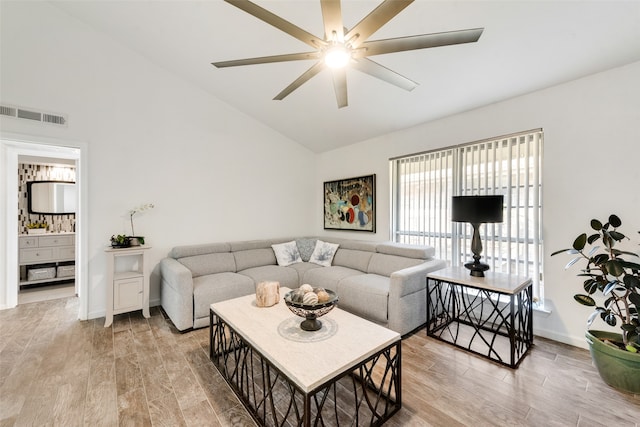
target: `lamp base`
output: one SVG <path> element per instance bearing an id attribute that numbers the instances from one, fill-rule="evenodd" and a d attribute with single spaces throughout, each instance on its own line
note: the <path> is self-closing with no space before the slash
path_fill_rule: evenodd
<path id="1" fill-rule="evenodd" d="M 490 266 L 486 264 L 480 262 L 476 260 L 476 261 L 468 263 L 467 262 L 464 266 L 470 270 L 470 275 L 476 277 L 484 277 L 484 271 L 490 270 Z"/>

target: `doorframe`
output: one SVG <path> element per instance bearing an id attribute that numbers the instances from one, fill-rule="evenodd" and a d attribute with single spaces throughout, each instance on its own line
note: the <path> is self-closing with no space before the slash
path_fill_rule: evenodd
<path id="1" fill-rule="evenodd" d="M 19 282 L 18 269 L 18 159 L 21 155 L 71 159 L 75 160 L 76 170 L 76 184 L 78 188 L 78 208 L 75 219 L 76 235 L 76 275 L 79 304 L 78 318 L 83 321 L 88 319 L 89 294 L 88 277 L 88 175 L 87 171 L 88 145 L 83 142 L 56 139 L 45 137 L 4 133 L 0 137 L 1 146 L 0 157 L 0 164 L 4 170 L 0 190 L 0 210 L 4 213 L 5 220 L 0 225 L 0 241 L 5 241 L 4 247 L 0 248 L 0 267 L 0 271 L 4 270 L 4 295 L 4 299 L 0 294 L 0 309 L 17 307 Z"/>

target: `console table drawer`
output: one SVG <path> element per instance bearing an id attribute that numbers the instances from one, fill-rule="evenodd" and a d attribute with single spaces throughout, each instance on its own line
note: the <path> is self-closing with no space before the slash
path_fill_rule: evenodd
<path id="1" fill-rule="evenodd" d="M 32 249 L 21 249 L 19 254 L 20 264 L 31 263 L 35 263 L 46 262 L 54 260 L 54 248 L 34 248 Z"/>
<path id="2" fill-rule="evenodd" d="M 38 237 L 39 243 L 39 247 L 62 246 L 69 246 L 74 245 L 74 235 L 54 235 L 52 236 L 42 236 Z"/>
<path id="3" fill-rule="evenodd" d="M 20 238 L 19 239 L 19 247 L 20 249 L 25 248 L 29 248 L 38 247 L 38 242 L 37 237 L 22 237 Z"/>
<path id="4" fill-rule="evenodd" d="M 70 247 L 66 247 L 56 248 L 58 249 L 54 252 L 57 252 L 57 258 L 60 260 L 74 260 L 75 258 L 75 246 L 68 246 Z"/>

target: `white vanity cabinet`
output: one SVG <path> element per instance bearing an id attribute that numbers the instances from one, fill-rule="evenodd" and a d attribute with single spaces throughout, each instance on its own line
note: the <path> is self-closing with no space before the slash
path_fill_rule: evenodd
<path id="1" fill-rule="evenodd" d="M 144 317 L 149 318 L 149 269 L 145 257 L 145 253 L 151 247 L 143 246 L 137 246 L 128 248 L 109 248 L 105 249 L 107 256 L 107 294 L 105 328 L 112 324 L 114 315 L 138 310 L 142 310 Z"/>
<path id="2" fill-rule="evenodd" d="M 32 235 L 19 235 L 19 253 L 20 285 L 27 285 L 75 279 L 73 264 L 75 260 L 75 233 L 54 233 L 56 234 Z M 53 274 L 48 274 L 49 270 Z"/>

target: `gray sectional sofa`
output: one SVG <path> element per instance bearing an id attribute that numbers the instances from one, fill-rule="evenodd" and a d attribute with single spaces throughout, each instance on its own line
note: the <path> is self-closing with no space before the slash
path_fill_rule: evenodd
<path id="1" fill-rule="evenodd" d="M 256 284 L 262 281 L 279 281 L 282 287 L 296 288 L 305 283 L 333 290 L 338 294 L 340 308 L 389 328 L 403 335 L 426 323 L 426 273 L 446 267 L 444 261 L 433 258 L 434 248 L 427 246 L 413 246 L 388 242 L 384 243 L 323 237 L 315 238 L 297 238 L 231 242 L 175 247 L 160 264 L 161 280 L 161 305 L 179 330 L 209 326 L 209 307 L 212 303 L 254 293 Z M 309 262 L 309 251 L 318 239 L 339 245 L 330 267 Z M 292 241 L 296 240 L 303 261 L 286 266 L 279 266 L 272 245 Z"/>

